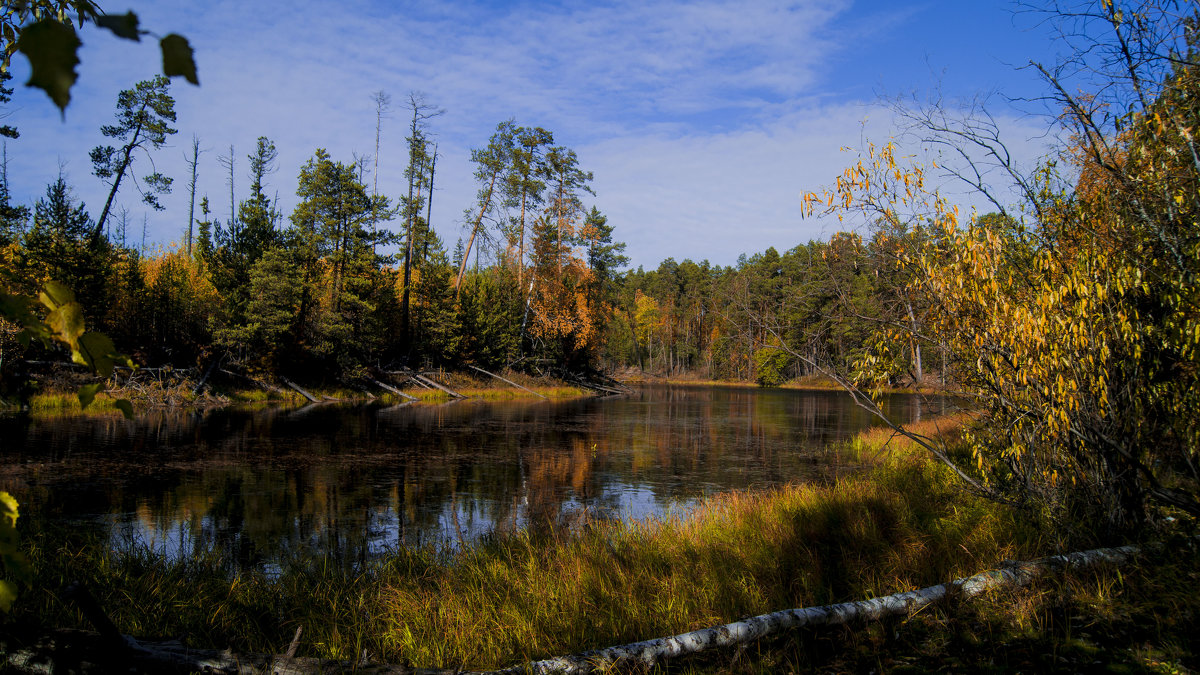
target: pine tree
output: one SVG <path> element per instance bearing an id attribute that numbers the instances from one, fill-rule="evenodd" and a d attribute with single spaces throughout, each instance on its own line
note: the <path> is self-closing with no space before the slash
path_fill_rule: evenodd
<path id="1" fill-rule="evenodd" d="M 27 280 L 35 286 L 49 280 L 59 281 L 75 291 L 77 297 L 87 312 L 101 312 L 105 290 L 103 281 L 108 271 L 110 260 L 109 246 L 104 241 L 96 242 L 91 239 L 93 224 L 84 204 L 76 202 L 73 193 L 64 176 L 60 175 L 54 182 L 48 185 L 45 196 L 35 204 L 32 227 L 22 237 L 19 264 Z"/>
<path id="2" fill-rule="evenodd" d="M 159 75 L 152 80 L 138 82 L 133 89 L 123 91 L 118 95 L 116 124 L 102 126 L 101 131 L 104 136 L 122 141 L 121 147 L 97 146 L 90 153 L 94 174 L 109 183 L 111 188 L 92 235 L 92 240 L 99 240 L 114 200 L 123 179 L 128 175 L 133 179 L 145 203 L 158 211 L 163 208 L 156 195 L 170 193 L 172 179 L 156 171 L 142 176 L 138 185 L 137 177 L 130 173 L 137 152 L 149 154 L 150 150 L 161 148 L 169 136 L 177 132 L 168 125 L 175 121 L 174 100 L 169 94 L 169 79 Z"/>

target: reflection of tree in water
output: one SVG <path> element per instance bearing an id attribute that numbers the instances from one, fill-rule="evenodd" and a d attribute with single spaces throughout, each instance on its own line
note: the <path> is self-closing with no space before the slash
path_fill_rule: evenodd
<path id="1" fill-rule="evenodd" d="M 173 556 L 215 549 L 244 565 L 255 565 L 297 554 L 327 554 L 351 564 L 392 547 L 472 539 L 494 529 L 564 527 L 584 510 L 592 517 L 646 516 L 714 491 L 766 486 L 828 474 L 819 447 L 861 429 L 870 420 L 839 394 L 736 389 L 663 387 L 626 398 L 559 402 L 462 403 L 398 408 L 313 406 L 297 410 L 219 410 L 201 414 L 153 414 L 133 424 L 120 419 L 70 418 L 48 422 L 0 418 L 9 458 L 0 483 L 39 513 L 66 520 L 115 520 L 114 539 L 138 538 Z M 911 407 L 911 401 L 897 398 L 894 403 Z"/>

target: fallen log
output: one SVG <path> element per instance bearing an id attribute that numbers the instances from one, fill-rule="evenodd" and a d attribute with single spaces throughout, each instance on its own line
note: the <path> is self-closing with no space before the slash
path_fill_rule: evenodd
<path id="1" fill-rule="evenodd" d="M 575 377 L 563 378 L 568 383 L 591 390 L 612 395 L 624 395 L 626 392 L 602 386 Z"/>
<path id="2" fill-rule="evenodd" d="M 198 395 L 202 390 L 209 378 L 221 361 L 221 357 L 217 357 L 210 365 L 203 376 L 192 391 L 192 395 Z"/>
<path id="3" fill-rule="evenodd" d="M 280 381 L 303 396 L 311 402 L 318 402 L 318 399 L 283 376 L 279 376 Z"/>
<path id="4" fill-rule="evenodd" d="M 448 388 L 433 380 L 415 372 L 409 372 L 408 375 L 416 380 L 429 386 L 440 390 L 455 398 L 465 398 L 467 397 Z"/>
<path id="5" fill-rule="evenodd" d="M 570 674 L 598 671 L 607 672 L 622 666 L 634 666 L 647 669 L 666 659 L 724 647 L 738 646 L 786 630 L 805 626 L 838 625 L 910 614 L 953 593 L 969 599 L 995 587 L 1024 585 L 1046 572 L 1084 567 L 1100 563 L 1121 564 L 1140 553 L 1136 546 L 1098 549 L 1048 557 L 1030 562 L 1012 562 L 999 569 L 982 572 L 971 577 L 912 591 L 871 599 L 824 606 L 778 611 L 723 625 L 662 638 L 537 661 L 498 671 L 491 671 L 490 675 L 516 675 L 525 673 Z"/>
<path id="6" fill-rule="evenodd" d="M 399 375 L 405 378 L 397 383 L 402 385 L 408 382 L 416 382 L 421 387 L 427 389 L 433 389 L 433 387 L 416 377 L 415 374 L 409 371 L 383 371 L 389 375 Z"/>
<path id="7" fill-rule="evenodd" d="M 475 370 L 507 383 L 515 387 L 545 399 L 548 397 L 525 387 L 505 378 L 485 370 L 472 365 L 468 366 Z"/>
<path id="8" fill-rule="evenodd" d="M 246 380 L 267 391 L 270 391 L 276 393 L 283 393 L 280 388 L 258 379 L 244 374 L 235 372 L 224 368 L 218 368 L 219 372 L 223 373 L 230 376 Z"/>
<path id="9" fill-rule="evenodd" d="M 608 386 L 618 389 L 627 394 L 633 394 L 634 390 L 630 387 L 619 381 L 609 376 L 601 374 L 600 378 L 602 383 Z"/>
<path id="10" fill-rule="evenodd" d="M 394 394 L 410 401 L 414 401 L 418 400 L 417 398 L 407 394 L 395 387 L 389 385 L 373 378 L 369 378 L 369 381 L 378 387 Z"/>

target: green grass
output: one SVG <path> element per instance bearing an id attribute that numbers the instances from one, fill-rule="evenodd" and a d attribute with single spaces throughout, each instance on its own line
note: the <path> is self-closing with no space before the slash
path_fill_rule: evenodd
<path id="1" fill-rule="evenodd" d="M 121 411 L 114 406 L 115 398 L 103 393 L 95 397 L 92 403 L 85 409 L 81 407 L 78 397 L 75 392 L 50 392 L 37 394 L 29 399 L 29 411 L 31 415 L 47 417 L 78 415 L 122 416 Z"/>
<path id="2" fill-rule="evenodd" d="M 712 497 L 690 516 L 644 522 L 584 521 L 571 529 L 499 534 L 456 554 L 431 548 L 402 550 L 362 570 L 342 568 L 323 559 L 294 560 L 277 579 L 258 574 L 235 576 L 215 557 L 172 564 L 149 552 L 114 554 L 86 540 L 67 543 L 46 532 L 25 539 L 38 580 L 20 599 L 14 620 L 78 626 L 80 619 L 48 591 L 83 577 L 123 631 L 136 635 L 187 636 L 191 644 L 268 652 L 284 650 L 298 625 L 304 627 L 302 654 L 350 658 L 366 649 L 373 659 L 429 667 L 493 668 L 533 659 L 673 634 L 774 610 L 866 598 L 938 583 L 995 566 L 999 560 L 1043 556 L 1050 544 L 1015 514 L 962 493 L 950 473 L 884 431 L 871 431 L 836 449 L 843 461 L 863 463 L 864 470 L 830 485 L 791 485 L 764 492 L 739 492 Z M 1045 669 L 1045 661 L 1020 661 L 1048 649 L 1080 668 L 1087 653 L 1117 659 L 1142 673 L 1194 662 L 1194 649 L 1180 642 L 1196 624 L 1198 556 L 1190 563 L 1124 576 L 1113 569 L 1016 592 L 997 593 L 977 603 L 939 605 L 906 621 L 885 623 L 856 634 L 844 631 L 806 632 L 737 652 L 689 659 L 675 667 L 686 671 L 887 670 L 944 665 L 951 669 L 990 669 L 1012 644 L 1022 648 L 999 669 Z M 923 423 L 922 433 L 953 434 L 961 419 Z M 1108 630 L 1128 632 L 1129 639 L 1117 646 L 1101 637 Z"/>

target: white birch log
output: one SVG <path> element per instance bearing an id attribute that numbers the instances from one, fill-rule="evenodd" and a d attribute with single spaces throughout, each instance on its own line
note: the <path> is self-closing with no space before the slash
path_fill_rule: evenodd
<path id="1" fill-rule="evenodd" d="M 495 672 L 514 675 L 518 673 L 557 674 L 589 673 L 597 670 L 606 671 L 619 666 L 632 665 L 648 668 L 663 660 L 722 647 L 741 645 L 784 630 L 807 626 L 837 625 L 909 614 L 956 591 L 964 597 L 972 597 L 999 586 L 1023 585 L 1047 571 L 1087 566 L 1099 563 L 1123 563 L 1138 553 L 1138 547 L 1127 546 L 1118 548 L 1098 549 L 1049 557 L 1030 562 L 1017 563 L 962 579 L 913 591 L 860 601 L 774 612 L 715 627 L 698 630 L 673 636 L 542 660 Z"/>
<path id="2" fill-rule="evenodd" d="M 411 375 L 418 380 L 434 387 L 455 398 L 466 398 L 466 396 L 454 391 L 432 379 L 415 372 Z"/>
<path id="3" fill-rule="evenodd" d="M 288 379 L 280 376 L 280 381 L 297 392 L 299 393 L 311 402 L 318 402 L 318 399 Z"/>

